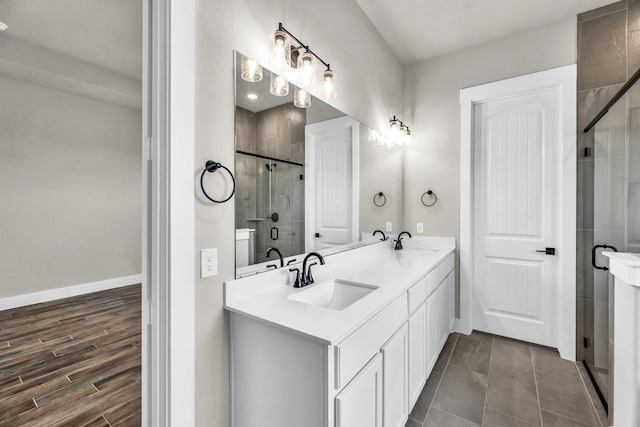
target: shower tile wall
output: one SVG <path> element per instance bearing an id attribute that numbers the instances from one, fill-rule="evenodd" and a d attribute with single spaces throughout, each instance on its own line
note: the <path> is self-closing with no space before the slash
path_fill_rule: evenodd
<path id="1" fill-rule="evenodd" d="M 277 247 L 285 256 L 304 252 L 304 192 L 303 167 L 236 154 L 236 165 L 239 183 L 238 190 L 240 199 L 237 204 L 236 215 L 237 228 L 252 228 L 256 230 L 254 234 L 254 263 L 266 261 L 265 252 L 271 246 Z M 305 110 L 297 108 L 290 103 L 254 114 L 237 107 L 236 112 L 237 149 L 304 164 L 304 147 L 306 116 Z M 278 240 L 273 242 L 270 238 L 271 227 L 278 227 Z M 279 215 L 278 223 L 273 223 L 269 218 L 274 211 Z M 272 167 L 271 177 L 266 165 L 275 163 L 276 167 Z M 269 205 L 269 185 L 271 179 L 271 209 Z"/>
<path id="2" fill-rule="evenodd" d="M 604 163 L 597 160 L 605 154 L 603 145 L 594 144 L 593 133 L 586 134 L 582 131 L 586 126 L 633 74 L 640 65 L 640 0 L 625 0 L 578 15 L 577 29 L 578 57 L 577 105 L 578 121 L 577 125 L 578 145 L 577 252 L 577 360 L 584 360 L 585 349 L 582 343 L 583 336 L 593 336 L 594 321 L 588 322 L 584 315 L 594 312 L 595 301 L 601 297 L 601 286 L 597 287 L 599 295 L 594 295 L 594 275 L 589 273 L 586 267 L 591 265 L 591 249 L 598 237 L 598 230 L 602 231 L 604 226 L 602 222 L 607 221 L 606 227 L 617 227 L 619 218 L 611 218 L 608 210 L 614 200 L 594 200 L 594 173 L 604 173 Z M 594 224 L 594 206 L 601 210 L 597 213 L 599 224 Z M 609 219 L 615 220 L 609 226 Z M 589 149 L 590 153 L 585 153 L 585 148 Z M 600 191 L 596 188 L 596 198 Z M 612 194 L 607 197 L 619 197 Z"/>

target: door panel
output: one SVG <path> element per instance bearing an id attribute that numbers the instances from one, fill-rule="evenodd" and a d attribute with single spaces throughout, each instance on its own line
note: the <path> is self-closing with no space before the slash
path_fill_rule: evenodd
<path id="1" fill-rule="evenodd" d="M 369 363 L 335 398 L 335 407 L 336 427 L 382 427 L 382 386 L 383 382 L 382 378 L 382 356 L 378 353 Z"/>
<path id="2" fill-rule="evenodd" d="M 556 91 L 548 90 L 477 104 L 474 109 L 475 180 L 474 213 L 474 329 L 555 347 L 558 343 L 554 331 L 557 316 L 554 309 L 555 293 L 559 285 L 556 258 L 537 251 L 556 246 L 558 241 L 556 224 L 559 219 L 557 193 L 557 163 L 559 144 Z"/>

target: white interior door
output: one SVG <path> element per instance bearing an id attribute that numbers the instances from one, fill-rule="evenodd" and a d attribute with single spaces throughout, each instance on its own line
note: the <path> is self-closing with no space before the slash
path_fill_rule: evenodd
<path id="1" fill-rule="evenodd" d="M 559 204 L 558 163 L 561 141 L 558 130 L 560 115 L 556 89 L 548 89 L 521 95 L 479 103 L 474 108 L 474 222 L 474 266 L 473 325 L 474 329 L 557 348 L 557 304 L 559 281 L 557 257 L 539 251 L 557 247 L 558 239 Z"/>
<path id="2" fill-rule="evenodd" d="M 358 178 L 359 174 L 358 157 L 359 123 L 347 116 L 305 126 L 305 231 L 305 251 L 324 249 L 358 240 Z"/>

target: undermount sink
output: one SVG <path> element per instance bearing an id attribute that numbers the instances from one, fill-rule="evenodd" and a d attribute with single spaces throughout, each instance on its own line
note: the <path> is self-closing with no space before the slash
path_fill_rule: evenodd
<path id="1" fill-rule="evenodd" d="M 301 302 L 309 305 L 326 308 L 337 311 L 343 310 L 364 297 L 378 288 L 377 286 L 368 285 L 360 283 L 336 279 L 332 279 L 318 284 L 289 296 L 287 298 L 292 300 Z"/>

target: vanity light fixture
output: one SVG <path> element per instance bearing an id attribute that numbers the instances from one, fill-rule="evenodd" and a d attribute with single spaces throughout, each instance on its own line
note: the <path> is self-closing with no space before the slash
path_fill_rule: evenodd
<path id="1" fill-rule="evenodd" d="M 382 134 L 374 130 L 370 130 L 369 135 L 369 140 L 375 142 L 379 145 L 383 145 L 389 148 L 396 146 L 406 146 L 411 145 L 412 140 L 411 137 L 411 129 L 395 116 L 389 122 L 389 134 L 387 135 Z"/>
<path id="2" fill-rule="evenodd" d="M 287 96 L 289 92 L 289 84 L 287 80 L 283 77 L 273 72 L 272 71 L 270 79 L 270 93 L 276 96 Z"/>
<path id="3" fill-rule="evenodd" d="M 246 81 L 251 82 L 260 82 L 263 78 L 263 70 L 256 60 L 247 57 L 243 55 L 241 57 L 241 78 Z"/>
<path id="4" fill-rule="evenodd" d="M 331 69 L 330 65 L 322 59 L 306 45 L 282 26 L 280 22 L 278 28 L 272 35 L 270 42 L 270 51 L 271 53 L 269 62 L 272 67 L 278 71 L 283 71 L 287 66 L 296 69 L 299 75 L 298 82 L 304 89 L 309 89 L 315 85 L 316 81 L 316 62 L 318 61 L 326 67 L 322 75 L 322 90 L 325 100 L 329 101 L 336 99 L 337 95 L 336 82 L 336 75 Z M 298 44 L 292 47 L 292 40 Z M 297 61 L 292 60 L 297 54 Z"/>

